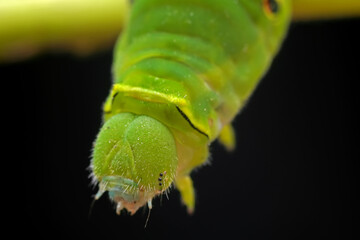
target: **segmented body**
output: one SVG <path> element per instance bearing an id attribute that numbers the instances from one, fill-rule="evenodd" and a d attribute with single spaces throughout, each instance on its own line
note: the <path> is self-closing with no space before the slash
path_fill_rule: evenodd
<path id="1" fill-rule="evenodd" d="M 175 183 L 189 209 L 193 209 L 194 205 L 193 187 L 189 175 L 192 170 L 206 161 L 208 157 L 208 145 L 217 138 L 224 128 L 225 136 L 230 136 L 229 125 L 246 101 L 269 66 L 285 34 L 289 19 L 290 1 L 285 0 L 161 0 L 137 0 L 134 4 L 130 20 L 116 47 L 113 67 L 114 83 L 110 94 L 104 106 L 104 115 L 105 121 L 120 113 L 129 113 L 148 116 L 164 124 L 171 132 L 175 139 L 178 164 L 175 176 L 169 176 Z M 224 139 L 223 143 L 231 148 L 234 141 L 230 139 L 228 144 Z M 159 191 L 156 181 L 151 180 L 155 190 Z M 140 178 L 129 174 L 132 179 Z M 149 163 L 157 159 L 149 159 Z"/>
<path id="2" fill-rule="evenodd" d="M 113 66 L 115 89 L 106 104 L 104 110 L 107 118 L 116 113 L 129 111 L 141 114 L 146 114 L 160 120 L 171 128 L 181 131 L 191 131 L 195 130 L 210 142 L 217 138 L 223 126 L 230 123 L 244 104 L 269 65 L 278 46 L 270 46 L 263 31 L 255 26 L 255 20 L 247 8 L 256 7 L 262 8 L 261 1 L 252 4 L 245 1 L 189 0 L 176 0 L 172 1 L 160 0 L 147 1 L 137 0 L 133 10 L 129 25 L 115 51 L 115 62 Z M 186 117 L 188 122 L 179 124 L 179 120 L 172 119 Z M 184 124 L 193 127 L 188 129 Z M 162 112 L 158 112 L 159 107 Z"/>

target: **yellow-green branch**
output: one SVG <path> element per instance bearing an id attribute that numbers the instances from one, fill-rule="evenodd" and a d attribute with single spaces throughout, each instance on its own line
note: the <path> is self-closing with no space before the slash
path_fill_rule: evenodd
<path id="1" fill-rule="evenodd" d="M 360 17 L 360 0 L 293 0 L 293 20 L 307 20 L 328 19 L 338 18 L 353 17 Z"/>
<path id="2" fill-rule="evenodd" d="M 129 12 L 130 7 L 129 0 L 0 0 L 0 63 L 6 61 L 13 61 L 30 57 L 39 52 L 46 51 L 69 51 L 76 54 L 87 54 L 102 49 L 112 47 L 115 40 L 125 25 Z M 360 0 L 293 0 L 293 20 L 309 20 L 328 19 L 350 17 L 360 17 Z"/>
<path id="3" fill-rule="evenodd" d="M 50 49 L 54 50 L 58 49 L 71 51 L 80 54 L 86 54 L 95 50 L 101 49 L 112 46 L 125 23 L 129 12 L 129 5 L 128 0 L 0 0 L 0 62 L 22 59 L 29 57 L 41 51 Z"/>

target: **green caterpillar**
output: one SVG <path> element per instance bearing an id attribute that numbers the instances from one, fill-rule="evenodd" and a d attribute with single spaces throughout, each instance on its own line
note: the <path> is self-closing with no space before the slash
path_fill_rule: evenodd
<path id="1" fill-rule="evenodd" d="M 234 148 L 235 144 L 231 122 L 239 111 L 243 107 L 259 81 L 268 68 L 286 33 L 290 20 L 290 0 L 136 0 L 133 5 L 130 20 L 116 46 L 113 68 L 114 83 L 104 106 L 104 123 L 95 142 L 91 166 L 94 181 L 99 183 L 99 191 L 94 199 L 98 199 L 107 190 L 111 199 L 117 203 L 117 214 L 124 208 L 132 214 L 147 203 L 150 209 L 153 197 L 164 193 L 174 184 L 181 194 L 183 202 L 190 213 L 194 210 L 195 202 L 193 185 L 190 176 L 192 170 L 206 162 L 209 154 L 208 145 L 217 138 L 230 150 Z"/>

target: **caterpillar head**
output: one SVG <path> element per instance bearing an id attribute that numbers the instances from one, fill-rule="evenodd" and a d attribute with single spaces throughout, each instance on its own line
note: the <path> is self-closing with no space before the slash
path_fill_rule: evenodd
<path id="1" fill-rule="evenodd" d="M 108 191 L 110 199 L 117 203 L 117 214 L 124 208 L 133 214 L 141 207 L 147 203 L 151 208 L 151 202 L 152 198 L 168 189 L 174 180 L 178 161 L 174 137 L 167 127 L 158 121 L 150 117 L 143 115 L 137 115 L 130 113 L 120 113 L 115 115 L 105 122 L 100 131 L 95 142 L 91 167 L 95 181 L 99 182 L 99 190 L 95 197 L 97 200 L 104 192 Z"/>

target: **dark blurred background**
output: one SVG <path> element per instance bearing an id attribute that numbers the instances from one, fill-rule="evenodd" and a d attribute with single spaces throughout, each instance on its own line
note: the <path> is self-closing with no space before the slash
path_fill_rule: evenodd
<path id="1" fill-rule="evenodd" d="M 258 239 L 352 239 L 357 230 L 355 210 L 357 186 L 357 171 L 354 166 L 359 159 L 359 88 L 360 20 L 349 20 L 293 24 L 281 51 L 275 60 L 271 69 L 261 83 L 248 104 L 234 122 L 237 133 L 237 149 L 232 153 L 227 153 L 216 141 L 211 147 L 211 165 L 202 168 L 192 174 L 197 194 L 197 204 L 194 216 L 188 216 L 176 190 L 171 191 L 169 199 L 163 198 L 161 207 L 159 199 L 155 200 L 148 225 L 144 230 L 147 212 L 141 210 L 134 216 L 125 215 L 117 216 L 106 195 L 95 204 L 90 217 L 88 215 L 92 199 L 97 190 L 90 187 L 88 168 L 93 141 L 101 124 L 101 106 L 110 89 L 112 52 L 102 52 L 86 58 L 77 58 L 67 54 L 51 55 L 42 55 L 24 62 L 0 65 L 0 75 L 2 80 L 9 82 L 11 86 L 2 92 L 9 92 L 8 102 L 11 106 L 17 101 L 17 117 L 22 120 L 20 136 L 15 144 L 26 148 L 16 152 L 15 162 L 22 179 L 21 214 L 15 216 L 17 226 L 23 226 L 26 236 L 49 239 L 56 237 L 64 239 L 74 238 L 99 239 L 211 239 L 215 238 Z"/>

